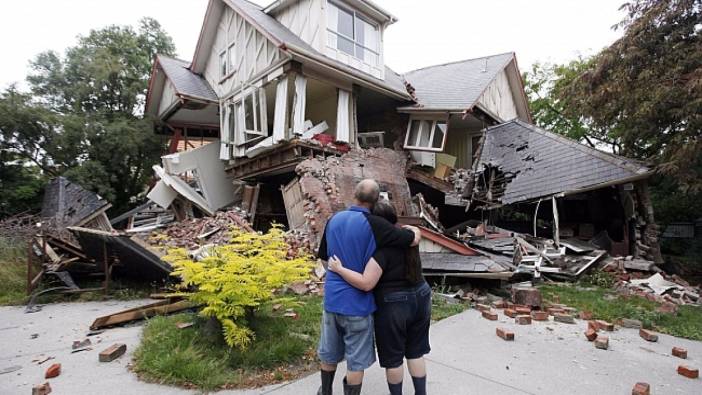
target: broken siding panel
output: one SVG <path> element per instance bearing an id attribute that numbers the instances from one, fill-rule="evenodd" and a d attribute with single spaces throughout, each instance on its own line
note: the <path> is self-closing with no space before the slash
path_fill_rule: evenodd
<path id="1" fill-rule="evenodd" d="M 289 228 L 291 230 L 296 230 L 301 229 L 304 225 L 306 220 L 305 217 L 305 203 L 300 184 L 299 178 L 296 178 L 287 185 L 282 187 L 282 193 L 287 216 Z"/>
<path id="2" fill-rule="evenodd" d="M 221 99 L 229 96 L 244 83 L 248 82 L 252 76 L 256 76 L 277 63 L 282 57 L 280 50 L 237 13 L 227 6 L 223 12 L 217 28 L 217 32 L 204 70 L 204 76 Z M 226 76 L 222 76 L 221 72 L 219 55 L 234 42 L 234 54 L 228 58 L 232 60 L 231 72 Z"/>
<path id="3" fill-rule="evenodd" d="M 517 108 L 507 74 L 506 69 L 503 69 L 487 87 L 478 100 L 478 104 L 490 113 L 496 115 L 503 121 L 510 120 L 518 117 L 518 113 Z"/>
<path id="4" fill-rule="evenodd" d="M 325 44 L 324 39 L 326 31 L 326 20 L 324 16 L 323 4 L 325 0 L 301 0 L 294 3 L 275 15 L 275 19 L 319 52 L 324 52 L 324 48 Z"/>

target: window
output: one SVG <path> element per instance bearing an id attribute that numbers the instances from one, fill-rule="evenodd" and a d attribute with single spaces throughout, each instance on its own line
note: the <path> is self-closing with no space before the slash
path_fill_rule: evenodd
<path id="1" fill-rule="evenodd" d="M 447 133 L 448 124 L 446 120 L 426 119 L 410 119 L 405 141 L 404 148 L 409 149 L 432 151 L 443 151 Z"/>
<path id="2" fill-rule="evenodd" d="M 229 126 L 238 138 L 235 141 L 237 145 L 243 145 L 261 137 L 266 137 L 268 134 L 268 130 L 266 108 L 265 90 L 261 88 L 253 90 L 245 95 L 242 100 L 235 103 L 233 113 Z"/>
<path id="3" fill-rule="evenodd" d="M 224 78 L 231 74 L 235 70 L 234 66 L 236 57 L 235 44 L 231 43 L 228 47 L 219 54 L 220 78 Z"/>
<path id="4" fill-rule="evenodd" d="M 357 12 L 347 9 L 332 3 L 328 3 L 328 45 L 333 48 L 352 56 L 370 65 L 378 65 L 379 61 L 379 35 L 377 26 L 371 23 L 365 18 Z"/>
<path id="5" fill-rule="evenodd" d="M 219 55 L 220 73 L 220 77 L 223 77 L 222 78 L 226 76 L 228 72 L 227 51 L 225 50 L 226 51 L 222 51 Z"/>

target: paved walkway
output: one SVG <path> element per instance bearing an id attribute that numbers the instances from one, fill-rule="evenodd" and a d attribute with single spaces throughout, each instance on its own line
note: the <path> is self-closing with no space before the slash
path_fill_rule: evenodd
<path id="1" fill-rule="evenodd" d="M 649 343 L 640 338 L 635 329 L 620 329 L 610 334 L 610 350 L 598 350 L 584 338 L 585 323 L 580 321 L 575 325 L 539 322 L 526 326 L 518 326 L 501 314 L 498 322 L 486 321 L 473 309 L 433 325 L 431 331 L 432 351 L 428 358 L 428 386 L 430 394 L 629 394 L 636 381 L 645 381 L 651 385 L 652 394 L 702 394 L 702 380 L 688 379 L 676 373 L 677 365 L 684 363 L 698 368 L 702 367 L 702 343 L 661 335 L 657 343 Z M 49 380 L 55 394 L 193 394 L 197 392 L 141 382 L 126 368 L 132 353 L 138 344 L 141 326 L 113 328 L 93 338 L 93 350 L 71 354 L 71 341 L 82 339 L 94 317 L 147 303 L 140 300 L 124 302 L 65 303 L 45 306 L 41 312 L 26 315 L 21 307 L 0 307 L 0 394 L 30 394 L 32 385 L 44 382 L 43 371 L 52 362 L 61 362 L 63 371 L 59 377 Z M 312 375 L 295 382 L 245 391 L 222 391 L 221 395 L 275 394 L 314 394 L 318 385 L 318 375 Z M 363 394 L 388 394 L 382 370 L 376 365 L 367 372 Z M 115 342 L 127 343 L 129 355 L 111 363 L 98 363 L 96 353 Z M 496 326 L 508 327 L 516 333 L 515 342 L 506 342 L 495 336 Z M 674 345 L 688 349 L 689 359 L 684 361 L 671 356 L 670 351 Z M 41 355 L 52 356 L 56 359 L 39 365 L 31 361 Z M 411 380 L 405 379 L 405 394 L 411 394 Z M 341 393 L 341 371 L 337 376 L 336 393 Z M 14 367 L 19 369 L 8 373 L 1 373 Z"/>

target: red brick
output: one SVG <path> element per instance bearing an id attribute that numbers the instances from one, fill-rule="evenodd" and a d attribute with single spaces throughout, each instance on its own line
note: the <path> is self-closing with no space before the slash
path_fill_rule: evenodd
<path id="1" fill-rule="evenodd" d="M 538 321 L 548 321 L 549 316 L 548 312 L 542 311 L 532 311 L 531 314 L 533 320 Z"/>
<path id="2" fill-rule="evenodd" d="M 515 322 L 520 325 L 527 325 L 531 324 L 531 316 L 529 315 L 517 315 L 515 318 Z"/>
<path id="3" fill-rule="evenodd" d="M 564 307 L 563 309 L 565 313 L 573 315 L 577 312 L 577 309 L 572 307 Z"/>
<path id="4" fill-rule="evenodd" d="M 687 350 L 683 348 L 677 347 L 673 347 L 672 350 L 672 355 L 682 359 L 687 359 Z"/>
<path id="5" fill-rule="evenodd" d="M 554 321 L 558 322 L 571 324 L 575 324 L 575 321 L 573 316 L 568 314 L 562 313 L 558 313 L 554 314 Z"/>
<path id="6" fill-rule="evenodd" d="M 639 335 L 644 339 L 650 342 L 657 342 L 658 340 L 658 335 L 655 333 L 651 331 L 641 328 L 639 331 Z"/>
<path id="7" fill-rule="evenodd" d="M 585 333 L 587 340 L 592 342 L 593 341 L 598 337 L 596 330 L 589 328 Z"/>
<path id="8" fill-rule="evenodd" d="M 588 321 L 588 329 L 593 329 L 596 333 L 599 329 L 599 327 L 595 321 Z"/>
<path id="9" fill-rule="evenodd" d="M 562 308 L 552 307 L 551 307 L 547 309 L 547 310 L 550 315 L 561 314 L 562 314 L 565 312 Z"/>
<path id="10" fill-rule="evenodd" d="M 594 341 L 595 347 L 599 349 L 608 350 L 609 340 L 607 336 L 598 336 Z"/>
<path id="11" fill-rule="evenodd" d="M 51 393 L 52 391 L 51 387 L 48 381 L 46 383 L 34 386 L 32 389 L 32 395 L 46 395 Z"/>
<path id="12" fill-rule="evenodd" d="M 677 369 L 678 374 L 682 375 L 689 378 L 695 379 L 699 377 L 699 370 L 696 368 L 692 368 L 688 366 L 684 365 L 680 365 Z"/>
<path id="13" fill-rule="evenodd" d="M 492 303 L 492 307 L 496 308 L 497 309 L 502 309 L 506 308 L 507 303 L 503 300 L 498 300 L 493 302 Z"/>
<path id="14" fill-rule="evenodd" d="M 110 362 L 118 358 L 125 353 L 127 348 L 125 344 L 116 343 L 109 347 L 99 353 L 99 362 Z"/>
<path id="15" fill-rule="evenodd" d="M 487 318 L 486 319 L 495 321 L 498 318 L 497 313 L 496 313 L 492 311 L 483 311 L 482 314 L 483 318 Z"/>
<path id="16" fill-rule="evenodd" d="M 542 304 L 542 297 L 539 289 L 531 287 L 513 287 L 511 291 L 512 301 L 516 304 L 529 305 L 527 306 L 540 307 Z"/>
<path id="17" fill-rule="evenodd" d="M 508 308 L 507 307 L 504 311 L 504 314 L 509 317 L 511 318 L 515 318 L 517 315 L 517 314 L 516 310 Z"/>
<path id="18" fill-rule="evenodd" d="M 597 325 L 599 330 L 610 331 L 614 331 L 614 326 L 613 324 L 603 320 L 597 320 L 595 321 Z"/>
<path id="19" fill-rule="evenodd" d="M 45 378 L 53 378 L 59 376 L 61 372 L 61 365 L 60 363 L 57 363 L 53 364 L 47 369 L 45 374 Z"/>
<path id="20" fill-rule="evenodd" d="M 476 309 L 482 312 L 485 311 L 490 311 L 491 309 L 492 308 L 488 305 L 484 304 L 476 304 Z"/>
<path id="21" fill-rule="evenodd" d="M 515 310 L 519 315 L 529 315 L 531 312 L 531 308 L 527 307 L 516 307 Z"/>
<path id="22" fill-rule="evenodd" d="M 647 383 L 639 382 L 633 387 L 632 391 L 632 395 L 650 395 L 650 385 Z"/>
<path id="23" fill-rule="evenodd" d="M 506 302 L 506 308 L 513 309 L 515 308 L 515 304 L 511 302 L 507 301 L 509 302 Z"/>
<path id="24" fill-rule="evenodd" d="M 514 339 L 514 333 L 503 328 L 496 328 L 496 332 L 497 336 L 507 341 L 513 341 Z"/>
<path id="25" fill-rule="evenodd" d="M 593 313 L 590 311 L 580 311 L 579 316 L 580 319 L 585 320 L 591 320 L 593 317 Z"/>

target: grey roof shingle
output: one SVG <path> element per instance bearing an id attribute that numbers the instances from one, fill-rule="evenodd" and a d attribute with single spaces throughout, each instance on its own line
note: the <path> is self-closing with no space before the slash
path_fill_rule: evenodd
<path id="1" fill-rule="evenodd" d="M 158 55 L 158 61 L 167 77 L 172 83 L 177 92 L 192 97 L 212 101 L 218 101 L 218 96 L 205 79 L 201 76 L 190 71 L 189 68 L 190 64 L 189 62 L 161 55 Z"/>
<path id="2" fill-rule="evenodd" d="M 481 173 L 487 166 L 497 167 L 503 174 L 509 174 L 511 178 L 505 184 L 504 194 L 498 199 L 500 203 L 510 204 L 572 191 L 583 190 L 602 184 L 648 174 L 651 170 L 639 162 L 597 150 L 583 145 L 577 142 L 518 120 L 514 120 L 487 129 L 482 150 L 475 169 Z M 486 192 L 479 182 L 477 186 L 478 191 Z"/>
<path id="3" fill-rule="evenodd" d="M 469 109 L 475 104 L 489 84 L 497 75 L 514 57 L 513 52 L 489 56 L 428 67 L 408 72 L 402 77 L 415 89 L 418 105 L 403 108 L 401 109 L 446 110 L 456 110 L 461 111 Z"/>

